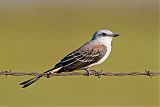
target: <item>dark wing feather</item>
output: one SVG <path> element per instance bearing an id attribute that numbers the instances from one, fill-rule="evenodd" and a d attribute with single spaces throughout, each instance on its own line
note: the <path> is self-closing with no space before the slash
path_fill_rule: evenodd
<path id="1" fill-rule="evenodd" d="M 62 59 L 60 63 L 62 67 L 58 72 L 58 73 L 68 71 L 72 71 L 77 69 L 84 68 L 90 65 L 91 64 L 95 63 L 101 59 L 102 57 L 103 59 L 103 57 L 107 51 L 107 47 L 103 45 L 96 45 L 98 44 L 89 46 L 86 45 L 84 46 L 83 46 L 77 50 L 76 50 L 73 52 L 69 54 L 64 58 Z M 86 48 L 85 46 L 87 46 Z"/>

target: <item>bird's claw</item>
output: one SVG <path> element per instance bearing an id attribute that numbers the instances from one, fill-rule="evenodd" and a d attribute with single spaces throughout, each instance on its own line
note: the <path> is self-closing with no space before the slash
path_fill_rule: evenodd
<path id="1" fill-rule="evenodd" d="M 87 72 L 83 75 L 88 77 L 93 74 L 94 75 L 98 77 L 99 79 L 101 77 L 102 69 L 100 72 L 93 70 L 86 70 Z"/>
<path id="2" fill-rule="evenodd" d="M 91 74 L 91 72 L 87 71 L 84 75 L 84 76 L 89 77 Z"/>
<path id="3" fill-rule="evenodd" d="M 101 72 L 95 71 L 96 72 L 95 77 L 96 75 L 99 79 L 101 76 L 101 74 L 103 70 L 99 71 Z"/>
<path id="4" fill-rule="evenodd" d="M 96 75 L 99 79 L 101 76 L 102 75 L 98 72 L 96 72 L 95 77 Z"/>

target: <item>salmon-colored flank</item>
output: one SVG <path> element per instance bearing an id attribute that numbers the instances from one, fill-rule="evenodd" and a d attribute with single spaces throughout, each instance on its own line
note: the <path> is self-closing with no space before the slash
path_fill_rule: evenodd
<path id="1" fill-rule="evenodd" d="M 104 45 L 100 45 L 94 44 L 92 47 L 92 49 L 95 49 L 93 50 L 98 49 L 96 50 L 100 51 L 104 50 L 105 46 Z"/>

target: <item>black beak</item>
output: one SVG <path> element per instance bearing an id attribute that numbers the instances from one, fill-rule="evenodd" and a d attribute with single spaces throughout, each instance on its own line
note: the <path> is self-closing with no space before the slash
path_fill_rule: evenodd
<path id="1" fill-rule="evenodd" d="M 119 34 L 112 34 L 113 37 L 115 37 L 119 36 Z"/>

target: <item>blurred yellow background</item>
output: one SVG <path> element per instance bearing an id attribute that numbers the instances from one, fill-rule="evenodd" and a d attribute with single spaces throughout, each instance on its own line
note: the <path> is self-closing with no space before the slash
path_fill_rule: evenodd
<path id="1" fill-rule="evenodd" d="M 93 33 L 100 29 L 108 29 L 116 33 L 119 33 L 121 36 L 113 40 L 112 45 L 112 51 L 110 56 L 104 63 L 93 68 L 93 69 L 98 70 L 103 69 L 104 72 L 121 72 L 144 71 L 145 68 L 154 71 L 159 71 L 158 55 L 159 57 L 158 50 L 159 41 L 158 34 L 158 0 L 12 0 L 1 0 L 0 3 L 0 71 L 9 70 L 20 72 L 43 72 L 51 68 L 62 58 L 67 54 L 80 46 L 84 43 L 91 39 Z M 155 77 L 151 78 L 142 76 L 130 77 L 103 77 L 99 78 L 95 77 L 72 76 L 68 77 L 53 77 L 49 79 L 44 78 L 24 90 L 18 84 L 21 82 L 32 77 L 28 76 L 23 76 L 19 77 L 9 76 L 7 78 L 4 76 L 0 76 L 0 107 L 17 106 L 36 106 L 40 107 L 55 106 L 68 106 L 89 107 L 87 106 L 122 107 L 156 107 L 160 106 L 159 91 L 159 77 Z"/>

